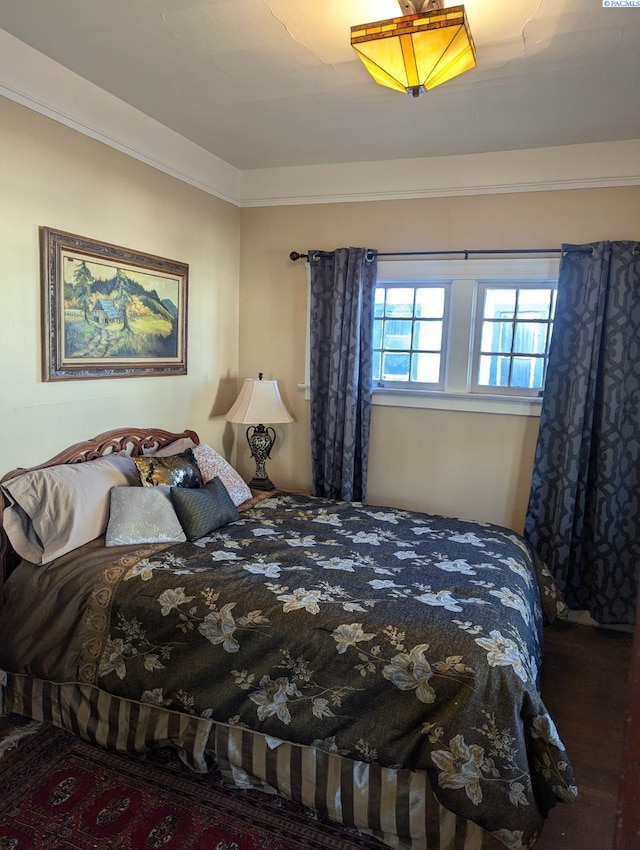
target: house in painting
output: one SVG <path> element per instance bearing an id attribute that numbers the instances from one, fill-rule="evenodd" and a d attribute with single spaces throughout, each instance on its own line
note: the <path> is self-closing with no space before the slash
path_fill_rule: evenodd
<path id="1" fill-rule="evenodd" d="M 98 299 L 94 307 L 91 312 L 91 318 L 96 324 L 107 325 L 121 321 L 122 317 L 120 312 L 113 301 L 106 299 Z"/>

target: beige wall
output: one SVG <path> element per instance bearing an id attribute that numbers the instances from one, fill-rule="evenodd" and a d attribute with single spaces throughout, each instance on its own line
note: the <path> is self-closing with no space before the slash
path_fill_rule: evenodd
<path id="1" fill-rule="evenodd" d="M 238 349 L 239 209 L 166 175 L 123 154 L 10 101 L 0 97 L 0 255 L 2 259 L 0 275 L 0 475 L 18 465 L 34 465 L 76 441 L 115 427 L 153 425 L 176 431 L 191 426 L 218 449 L 223 443 L 224 420 L 211 413 L 227 410 L 235 397 Z M 40 305 L 38 226 L 44 226 L 189 263 L 188 376 L 47 382 L 41 380 Z"/>
<path id="2" fill-rule="evenodd" d="M 628 187 L 362 203 L 328 204 L 245 209 L 242 213 L 240 299 L 240 377 L 255 375 L 260 370 L 277 379 L 297 422 L 280 428 L 280 439 L 268 468 L 276 484 L 304 488 L 310 481 L 308 405 L 297 385 L 305 380 L 305 351 L 306 280 L 303 262 L 289 262 L 289 252 L 353 245 L 377 248 L 380 252 L 447 249 L 548 247 L 606 239 L 637 239 L 640 222 L 640 187 Z M 377 407 L 373 408 L 368 501 L 496 522 L 521 531 L 526 507 L 538 422 L 537 418 Z M 238 467 L 248 473 L 253 466 L 245 449 L 239 448 Z"/>
<path id="3" fill-rule="evenodd" d="M 233 459 L 234 436 L 239 438 L 237 466 L 249 478 L 253 470 L 242 430 L 226 425 L 222 417 L 236 396 L 236 376 L 276 376 L 296 423 L 278 427 L 278 441 L 268 471 L 279 486 L 305 487 L 310 483 L 308 403 L 298 386 L 305 378 L 305 325 L 307 296 L 304 264 L 289 262 L 289 251 L 360 244 L 388 251 L 486 247 L 545 247 L 567 242 L 636 238 L 640 214 L 640 187 L 475 196 L 421 200 L 238 209 L 10 101 L 0 98 L 0 254 L 2 261 L 0 276 L 0 473 L 19 465 L 35 464 L 77 440 L 123 425 L 155 425 L 171 429 L 194 428 L 209 442 Z M 183 377 L 136 378 L 45 383 L 41 380 L 40 305 L 38 227 L 42 225 L 186 262 L 190 265 L 188 350 L 189 374 Z M 537 429 L 536 418 L 376 407 L 373 414 L 368 501 L 498 522 L 520 530 L 524 516 Z"/>

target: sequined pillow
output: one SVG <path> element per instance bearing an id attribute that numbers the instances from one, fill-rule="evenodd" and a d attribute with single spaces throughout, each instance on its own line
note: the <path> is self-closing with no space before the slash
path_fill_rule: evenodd
<path id="1" fill-rule="evenodd" d="M 219 477 L 224 484 L 234 504 L 238 506 L 252 498 L 251 490 L 239 474 L 228 462 L 224 457 L 207 444 L 195 444 L 188 438 L 182 438 L 158 450 L 154 450 L 152 454 L 156 457 L 172 455 L 191 447 L 205 484 L 215 477 Z"/>
<path id="2" fill-rule="evenodd" d="M 239 513 L 223 483 L 220 478 L 213 478 L 198 490 L 173 487 L 170 491 L 173 506 L 187 539 L 193 541 L 222 526 L 239 519 Z"/>
<path id="3" fill-rule="evenodd" d="M 110 514 L 105 537 L 106 547 L 144 543 L 183 542 L 187 539 L 172 505 L 168 486 L 160 485 L 153 488 L 120 486 L 111 489 Z"/>
<path id="4" fill-rule="evenodd" d="M 181 453 L 165 457 L 149 456 L 134 458 L 142 486 L 150 486 L 165 485 L 186 488 L 198 488 L 202 486 L 203 479 L 192 449 L 188 449 Z"/>

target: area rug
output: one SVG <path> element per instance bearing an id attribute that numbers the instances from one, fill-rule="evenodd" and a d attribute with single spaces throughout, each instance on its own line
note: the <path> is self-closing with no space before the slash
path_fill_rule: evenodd
<path id="1" fill-rule="evenodd" d="M 215 774 L 197 775 L 184 766 L 170 749 L 142 758 L 117 755 L 90 745 L 64 731 L 44 723 L 34 732 L 31 728 L 0 759 L 0 850 L 326 850 L 382 850 L 383 845 L 373 838 L 320 819 L 314 811 L 272 795 L 226 787 Z"/>

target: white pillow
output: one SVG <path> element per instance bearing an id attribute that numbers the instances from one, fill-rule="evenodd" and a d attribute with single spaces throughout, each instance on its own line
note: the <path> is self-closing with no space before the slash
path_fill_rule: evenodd
<path id="1" fill-rule="evenodd" d="M 236 507 L 252 497 L 251 490 L 235 469 L 217 452 L 207 444 L 202 444 L 194 447 L 193 451 L 205 484 L 214 477 L 219 477 L 225 486 Z"/>
<path id="2" fill-rule="evenodd" d="M 237 506 L 252 498 L 251 490 L 235 469 L 217 452 L 213 448 L 206 444 L 195 445 L 189 438 L 183 438 L 155 452 L 156 456 L 169 456 L 183 451 L 187 448 L 192 448 L 196 460 L 205 484 L 214 477 L 219 477 L 225 486 L 233 502 Z"/>
<path id="3" fill-rule="evenodd" d="M 158 485 L 154 487 L 114 487 L 111 492 L 110 507 L 110 515 L 106 531 L 105 542 L 106 547 L 142 543 L 185 542 L 186 537 L 175 511 L 170 496 L 170 486 Z"/>
<path id="4" fill-rule="evenodd" d="M 132 458 L 118 455 L 112 455 L 83 463 L 64 464 L 26 473 L 4 483 L 1 487 L 8 504 L 4 511 L 4 527 L 11 545 L 20 557 L 35 564 L 44 564 L 104 534 L 108 523 L 110 507 L 110 493 L 114 486 L 139 486 L 139 476 Z"/>

